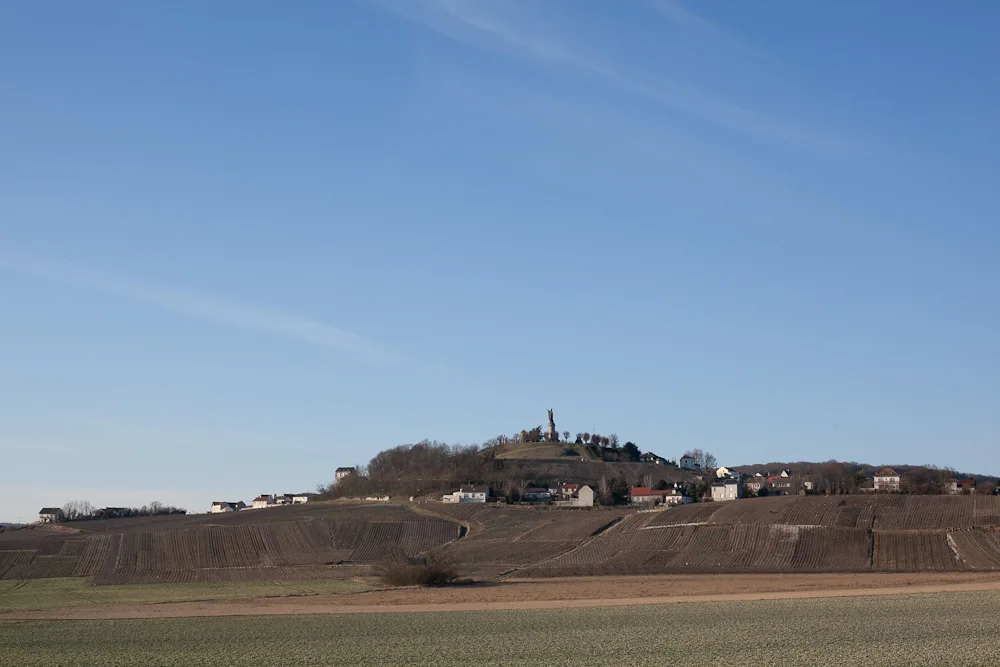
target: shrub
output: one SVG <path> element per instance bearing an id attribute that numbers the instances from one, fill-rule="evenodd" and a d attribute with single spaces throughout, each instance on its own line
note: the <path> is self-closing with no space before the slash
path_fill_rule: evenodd
<path id="1" fill-rule="evenodd" d="M 392 587 L 407 586 L 444 586 L 454 583 L 457 578 L 457 573 L 453 567 L 439 558 L 432 557 L 424 558 L 408 558 L 400 554 L 395 554 L 378 567 L 378 577 L 381 583 Z"/>

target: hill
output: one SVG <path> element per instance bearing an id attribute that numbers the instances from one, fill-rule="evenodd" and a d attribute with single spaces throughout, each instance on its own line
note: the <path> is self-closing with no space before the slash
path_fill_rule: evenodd
<path id="1" fill-rule="evenodd" d="M 547 442 L 527 443 L 512 442 L 499 446 L 494 457 L 500 459 L 553 459 L 560 460 L 567 459 L 600 461 L 600 459 L 588 446 L 569 443 L 551 443 Z"/>
<path id="2" fill-rule="evenodd" d="M 616 508 L 557 509 L 552 507 L 428 503 L 412 506 L 376 503 L 321 503 L 231 514 L 123 519 L 76 524 L 79 528 L 26 528 L 0 533 L 0 580 L 84 576 L 102 584 L 340 578 L 371 574 L 373 566 L 400 549 L 407 555 L 433 554 L 454 563 L 462 575 L 478 578 L 673 573 L 890 572 L 1000 570 L 1000 496 L 914 496 L 896 495 L 784 496 L 715 503 L 709 502 L 656 511 Z"/>
<path id="3" fill-rule="evenodd" d="M 371 566 L 399 548 L 409 555 L 420 554 L 459 538 L 462 529 L 455 522 L 418 513 L 396 505 L 319 503 L 229 514 L 145 517 L 87 522 L 65 525 L 5 531 L 0 536 L 0 580 L 84 576 L 93 577 L 96 584 L 131 583 L 270 580 L 350 577 L 371 572 Z"/>

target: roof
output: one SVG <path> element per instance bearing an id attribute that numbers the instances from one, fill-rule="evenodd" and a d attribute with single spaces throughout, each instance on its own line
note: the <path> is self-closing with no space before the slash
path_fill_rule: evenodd
<path id="1" fill-rule="evenodd" d="M 61 508 L 42 508 L 38 513 L 43 515 L 47 514 L 57 514 L 62 512 Z"/>
<path id="2" fill-rule="evenodd" d="M 462 485 L 460 488 L 460 492 L 465 493 L 489 493 L 490 487 L 483 485 Z M 547 492 L 547 488 L 545 491 Z"/>
<path id="3" fill-rule="evenodd" d="M 633 496 L 647 496 L 652 495 L 650 487 L 632 487 L 630 494 Z"/>
<path id="4" fill-rule="evenodd" d="M 898 473 L 892 469 L 887 466 L 874 476 L 879 477 L 887 477 L 898 476 Z"/>
<path id="5" fill-rule="evenodd" d="M 255 498 L 253 502 L 266 501 L 272 500 L 273 497 L 269 495 L 262 495 Z"/>
<path id="6" fill-rule="evenodd" d="M 335 472 L 356 472 L 356 468 L 352 467 L 338 467 Z"/>
<path id="7" fill-rule="evenodd" d="M 211 504 L 214 505 L 225 505 L 234 506 L 238 504 L 243 501 L 216 501 Z"/>
<path id="8" fill-rule="evenodd" d="M 524 489 L 524 493 L 529 494 L 538 494 L 543 493 L 548 494 L 550 490 L 546 487 L 528 487 Z"/>
<path id="9" fill-rule="evenodd" d="M 960 487 L 976 487 L 976 480 L 973 478 L 965 478 L 967 479 L 958 480 L 956 484 Z"/>

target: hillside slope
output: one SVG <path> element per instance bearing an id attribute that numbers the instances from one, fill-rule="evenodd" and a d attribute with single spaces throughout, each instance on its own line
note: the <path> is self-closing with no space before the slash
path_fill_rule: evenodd
<path id="1" fill-rule="evenodd" d="M 886 495 L 880 496 L 808 497 L 776 497 L 721 503 L 703 503 L 657 512 L 640 512 L 630 516 L 578 550 L 521 570 L 520 576 L 548 576 L 692 572 L 816 572 L 1000 570 L 1000 499 L 990 496 L 955 497 Z"/>

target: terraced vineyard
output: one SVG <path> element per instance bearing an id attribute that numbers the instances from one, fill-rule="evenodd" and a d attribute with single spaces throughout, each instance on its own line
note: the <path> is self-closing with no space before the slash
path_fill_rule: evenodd
<path id="1" fill-rule="evenodd" d="M 436 554 L 454 564 L 462 575 L 478 578 L 665 573 L 925 571 L 1000 570 L 1000 499 L 988 496 L 949 497 L 884 495 L 832 497 L 781 497 L 697 504 L 660 511 L 639 511 L 629 508 L 556 509 L 543 507 L 432 503 L 414 510 L 393 505 L 327 503 L 233 514 L 109 521 L 77 524 L 83 531 L 17 530 L 0 534 L 0 580 L 86 576 L 101 584 L 331 578 L 369 574 L 373 565 L 400 549 L 407 555 Z"/>
<path id="2" fill-rule="evenodd" d="M 463 574 L 480 577 L 487 577 L 514 573 L 529 565 L 541 563 L 567 553 L 594 539 L 594 535 L 622 519 L 631 510 L 623 509 L 558 509 L 467 504 L 435 506 L 434 512 L 460 520 L 468 526 L 469 531 L 466 537 L 436 552 L 458 566 Z"/>
<path id="3" fill-rule="evenodd" d="M 418 555 L 458 539 L 461 528 L 454 522 L 419 514 L 398 506 L 319 504 L 308 506 L 246 512 L 237 515 L 177 517 L 172 521 L 140 519 L 75 524 L 82 532 L 52 532 L 46 529 L 10 531 L 0 535 L 0 579 L 90 576 L 99 584 L 196 582 L 201 581 L 242 581 L 355 576 L 399 548 L 407 555 Z"/>
<path id="4" fill-rule="evenodd" d="M 691 505 L 663 511 L 635 513 L 578 549 L 519 570 L 518 575 L 532 577 L 552 576 L 689 572 L 803 572 L 1000 570 L 1000 499 L 989 496 L 964 496 L 960 497 L 881 495 L 833 497 L 781 497 Z"/>

